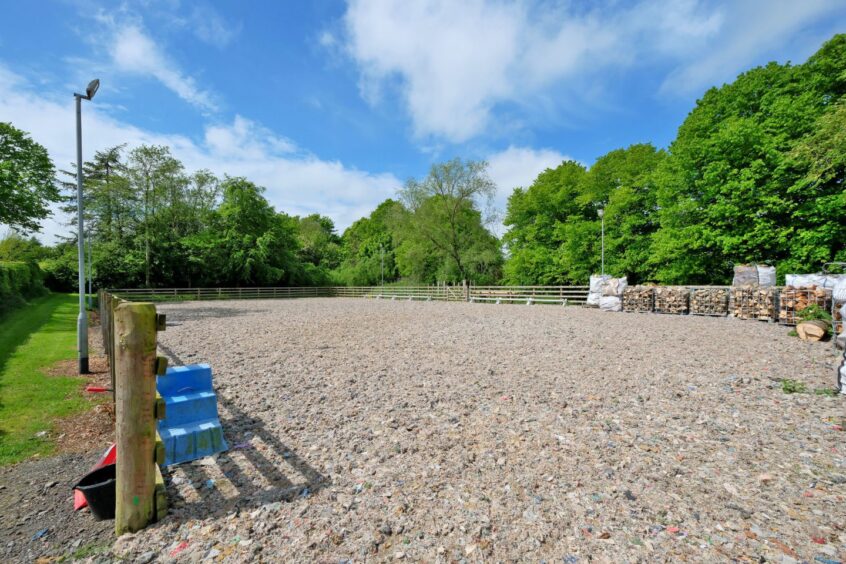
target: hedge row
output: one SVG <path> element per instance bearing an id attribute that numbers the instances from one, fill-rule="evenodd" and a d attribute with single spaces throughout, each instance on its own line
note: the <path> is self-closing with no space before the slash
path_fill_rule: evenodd
<path id="1" fill-rule="evenodd" d="M 0 318 L 12 310 L 23 305 L 26 300 L 46 293 L 44 283 L 44 276 L 37 264 L 28 262 L 8 262 L 0 261 Z"/>

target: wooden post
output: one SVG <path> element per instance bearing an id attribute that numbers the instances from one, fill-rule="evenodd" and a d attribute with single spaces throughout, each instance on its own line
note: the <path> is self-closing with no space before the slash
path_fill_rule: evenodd
<path id="1" fill-rule="evenodd" d="M 108 350 L 110 377 L 112 393 L 114 402 L 116 398 L 116 369 L 115 346 L 115 308 L 121 303 L 120 299 L 110 294 L 108 301 L 108 315 L 109 319 L 108 342 Z"/>
<path id="2" fill-rule="evenodd" d="M 117 535 L 140 530 L 153 520 L 155 481 L 155 466 L 154 461 L 156 437 L 155 413 L 156 395 L 156 312 L 154 303 L 125 303 L 118 304 L 114 312 L 114 362 L 116 370 L 116 430 L 117 452 L 116 501 L 115 531 Z"/>

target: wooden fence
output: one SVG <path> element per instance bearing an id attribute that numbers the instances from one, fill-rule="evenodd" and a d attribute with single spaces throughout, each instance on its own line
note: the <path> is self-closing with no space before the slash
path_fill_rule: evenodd
<path id="1" fill-rule="evenodd" d="M 168 363 L 165 358 L 156 356 L 157 344 L 157 332 L 165 329 L 165 317 L 156 313 L 155 303 L 124 299 L 105 290 L 98 293 L 100 321 L 104 352 L 108 358 L 112 390 L 115 404 L 116 466 L 116 493 L 115 530 L 117 535 L 140 530 L 150 523 L 162 519 L 167 512 L 166 490 L 159 465 L 164 463 L 164 445 L 156 429 L 156 420 L 165 418 L 164 402 L 156 390 L 156 375 L 164 374 Z"/>
<path id="2" fill-rule="evenodd" d="M 148 301 L 152 302 L 248 299 L 281 299 L 319 297 L 337 297 L 403 300 L 486 302 L 507 303 L 532 303 L 581 304 L 586 302 L 589 286 L 514 286 L 430 285 L 426 286 L 378 286 L 288 287 L 214 288 L 162 288 L 140 289 L 111 289 L 107 293 L 131 301 Z"/>

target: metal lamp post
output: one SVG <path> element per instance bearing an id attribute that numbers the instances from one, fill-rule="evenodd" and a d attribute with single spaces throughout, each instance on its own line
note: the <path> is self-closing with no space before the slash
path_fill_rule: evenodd
<path id="1" fill-rule="evenodd" d="M 384 284 L 384 248 L 383 244 L 380 244 L 381 267 L 380 272 L 381 285 L 383 288 Z"/>
<path id="2" fill-rule="evenodd" d="M 598 208 L 598 214 L 601 220 L 601 275 L 605 275 L 604 264 L 604 208 Z"/>
<path id="3" fill-rule="evenodd" d="M 76 104 L 76 133 L 77 155 L 77 200 L 78 254 L 79 312 L 77 321 L 79 374 L 89 374 L 87 311 L 85 307 L 85 258 L 83 212 L 83 176 L 82 153 L 81 104 L 82 99 L 91 100 L 99 88 L 99 80 L 95 79 L 88 84 L 85 95 L 74 93 Z"/>

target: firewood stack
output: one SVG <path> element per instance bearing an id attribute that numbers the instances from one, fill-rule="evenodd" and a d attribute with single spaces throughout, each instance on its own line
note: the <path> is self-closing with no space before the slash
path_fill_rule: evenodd
<path id="1" fill-rule="evenodd" d="M 733 316 L 742 319 L 750 319 L 771 321 L 777 319 L 777 311 L 776 307 L 777 299 L 776 287 L 744 286 L 746 287 L 731 287 L 731 300 L 730 309 Z"/>
<path id="2" fill-rule="evenodd" d="M 687 289 L 682 287 L 656 287 L 654 291 L 654 310 L 656 313 L 679 314 L 687 314 L 689 293 Z"/>
<path id="3" fill-rule="evenodd" d="M 652 312 L 654 305 L 654 287 L 648 286 L 630 286 L 625 289 L 623 295 L 623 311 L 628 312 Z"/>
<path id="4" fill-rule="evenodd" d="M 729 293 L 727 288 L 699 288 L 692 290 L 690 298 L 690 315 L 720 316 L 724 316 L 728 314 L 728 299 Z"/>
<path id="5" fill-rule="evenodd" d="M 799 288 L 791 286 L 786 286 L 782 291 L 779 297 L 779 323 L 785 325 L 795 325 L 802 320 L 798 317 L 798 313 L 813 305 L 816 305 L 828 312 L 831 306 L 831 291 L 818 286 L 812 286 Z"/>

